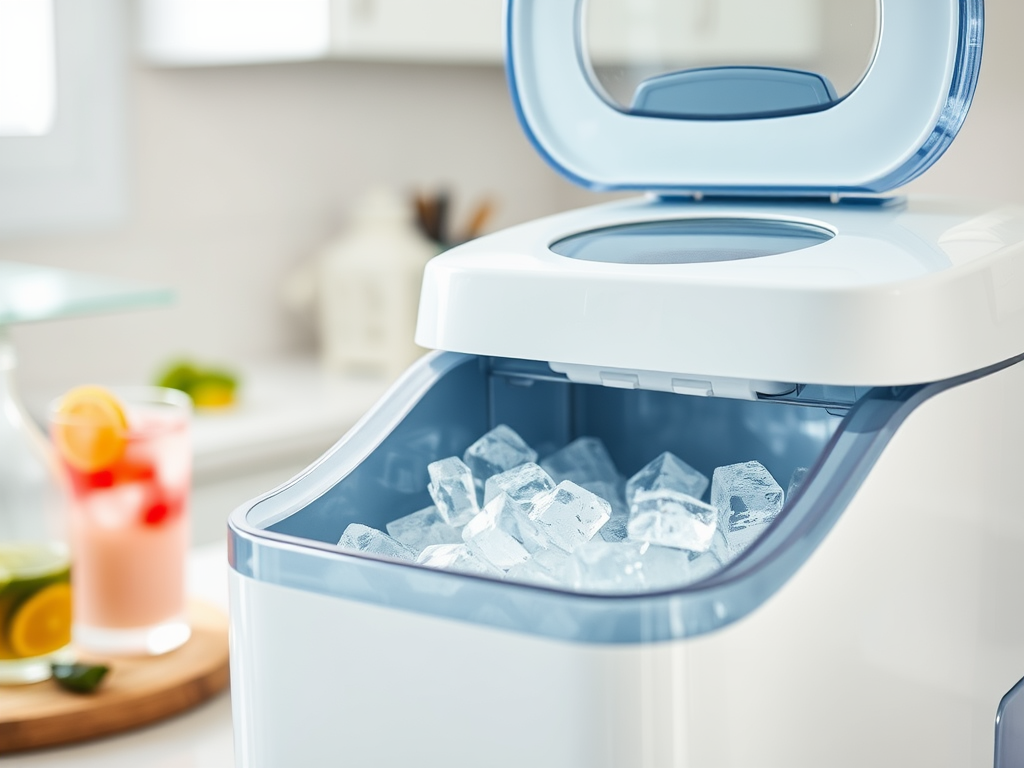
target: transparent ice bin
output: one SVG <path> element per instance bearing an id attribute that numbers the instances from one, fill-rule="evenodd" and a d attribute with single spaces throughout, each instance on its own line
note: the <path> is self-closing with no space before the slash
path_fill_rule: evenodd
<path id="1" fill-rule="evenodd" d="M 653 642 L 702 634 L 734 621 L 752 610 L 789 578 L 823 537 L 921 388 L 858 389 L 850 387 L 799 386 L 789 393 L 752 401 L 615 388 L 572 383 L 544 363 L 436 352 L 413 367 L 372 412 L 303 475 L 236 511 L 231 520 L 231 564 L 241 575 L 318 593 L 564 640 L 600 643 Z M 388 522 L 429 505 L 427 464 L 448 456 L 459 456 L 483 433 L 501 423 L 508 424 L 544 457 L 580 436 L 596 436 L 604 442 L 621 473 L 627 478 L 663 451 L 672 451 L 709 477 L 717 466 L 753 460 L 761 462 L 785 490 L 796 468 L 809 468 L 807 478 L 763 536 L 726 568 L 696 584 L 656 593 L 604 595 L 561 590 L 438 570 L 340 549 L 335 544 L 350 522 L 385 530 Z"/>

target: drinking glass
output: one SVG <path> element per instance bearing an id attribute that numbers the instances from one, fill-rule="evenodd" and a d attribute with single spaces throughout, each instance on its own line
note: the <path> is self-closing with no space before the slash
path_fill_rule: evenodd
<path id="1" fill-rule="evenodd" d="M 103 654 L 161 654 L 183 645 L 190 635 L 185 602 L 185 560 L 189 533 L 188 504 L 191 476 L 191 451 L 189 433 L 191 401 L 178 390 L 151 387 L 99 390 L 89 407 L 69 407 L 59 401 L 51 410 L 51 436 L 70 481 L 69 535 L 72 559 L 73 637 L 76 647 Z M 112 394 L 114 410 L 101 401 Z"/>

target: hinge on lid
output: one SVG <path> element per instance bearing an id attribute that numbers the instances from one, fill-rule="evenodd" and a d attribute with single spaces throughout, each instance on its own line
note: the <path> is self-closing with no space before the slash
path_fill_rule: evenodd
<path id="1" fill-rule="evenodd" d="M 637 370 L 600 366 L 550 362 L 549 366 L 554 371 L 566 375 L 568 379 L 574 382 L 626 389 L 639 389 L 670 392 L 678 394 L 751 400 L 758 400 L 760 395 L 777 396 L 796 391 L 798 385 L 791 383 L 721 377 L 711 377 L 688 374 Z"/>

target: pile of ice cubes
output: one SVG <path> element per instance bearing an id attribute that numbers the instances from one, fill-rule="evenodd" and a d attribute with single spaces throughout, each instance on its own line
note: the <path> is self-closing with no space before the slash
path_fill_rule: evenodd
<path id="1" fill-rule="evenodd" d="M 620 475 L 601 440 L 583 436 L 536 464 L 538 455 L 513 429 L 501 424 L 470 445 L 461 459 L 453 456 L 428 464 L 428 491 L 435 504 L 386 524 L 387 533 L 356 523 L 346 527 L 338 546 L 434 567 L 580 591 L 634 593 L 683 586 L 713 574 L 749 546 L 782 509 L 785 492 L 765 468 L 755 460 L 716 468 L 710 479 L 670 452 L 662 453 L 627 480 Z"/>

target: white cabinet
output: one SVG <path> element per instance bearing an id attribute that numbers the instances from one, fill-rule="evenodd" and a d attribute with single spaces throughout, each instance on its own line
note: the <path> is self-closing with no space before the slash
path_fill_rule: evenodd
<path id="1" fill-rule="evenodd" d="M 360 0 L 333 0 L 331 4 L 332 49 L 336 56 L 347 57 L 448 62 L 500 62 L 502 54 L 501 0 Z"/>
<path id="2" fill-rule="evenodd" d="M 157 65 L 186 66 L 311 60 L 327 58 L 448 63 L 499 63 L 502 58 L 502 0 L 137 0 L 141 54 L 146 60 Z M 596 63 L 647 60 L 730 62 L 737 57 L 789 62 L 810 59 L 821 51 L 821 28 L 827 8 L 850 6 L 874 8 L 867 0 L 636 0 L 588 0 L 585 13 L 587 46 Z"/>
<path id="3" fill-rule="evenodd" d="M 311 60 L 328 58 L 449 63 L 499 63 L 502 53 L 500 0 L 273 0 L 137 0 L 140 53 L 150 63 L 167 66 L 194 66 Z"/>

